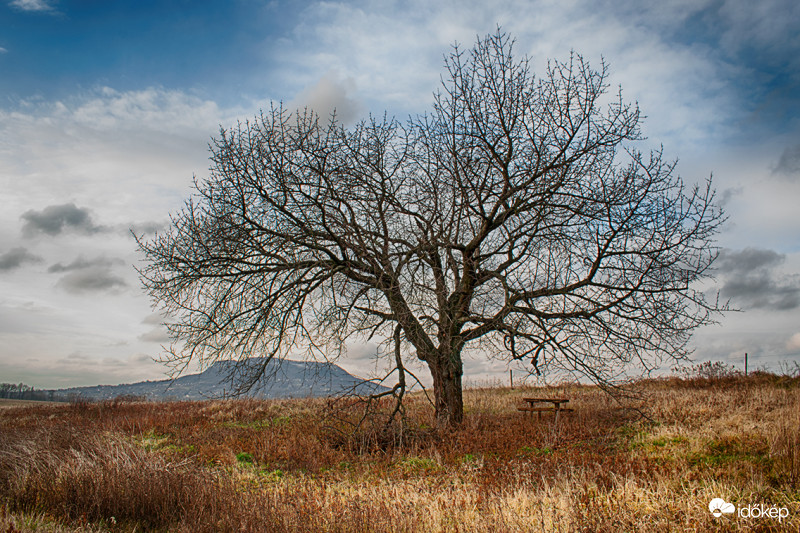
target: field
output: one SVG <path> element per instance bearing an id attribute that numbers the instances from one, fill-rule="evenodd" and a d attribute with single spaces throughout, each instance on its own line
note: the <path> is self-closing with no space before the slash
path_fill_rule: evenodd
<path id="1" fill-rule="evenodd" d="M 98 532 L 103 531 L 337 531 L 341 532 L 420 531 L 800 531 L 800 378 L 758 373 L 744 377 L 651 380 L 638 383 L 638 398 L 617 401 L 593 387 L 570 386 L 548 389 L 474 389 L 465 391 L 466 422 L 453 433 L 438 433 L 431 427 L 432 409 L 422 396 L 411 397 L 405 427 L 385 431 L 379 418 L 353 431 L 349 424 L 358 420 L 358 406 L 332 408 L 326 400 L 263 401 L 239 400 L 176 403 L 116 402 L 26 406 L 0 410 L 0 531 Z M 552 416 L 532 419 L 514 409 L 520 397 L 532 394 L 566 395 L 575 411 L 554 423 Z M 714 517 L 708 503 L 716 497 L 735 504 L 735 512 Z"/>
<path id="2" fill-rule="evenodd" d="M 0 398 L 0 409 L 7 408 L 26 407 L 38 405 L 47 405 L 51 406 L 56 404 L 58 402 L 48 402 L 32 400 L 24 400 L 10 399 Z"/>

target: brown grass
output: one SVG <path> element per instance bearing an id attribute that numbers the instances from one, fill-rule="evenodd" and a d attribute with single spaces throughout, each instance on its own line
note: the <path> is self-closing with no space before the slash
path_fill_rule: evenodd
<path id="1" fill-rule="evenodd" d="M 0 409 L 7 408 L 27 407 L 39 405 L 52 405 L 56 403 L 62 403 L 60 402 L 51 402 L 32 400 L 24 400 L 14 399 L 0 398 Z"/>
<path id="2" fill-rule="evenodd" d="M 800 525 L 800 386 L 799 381 L 764 374 L 709 380 L 664 380 L 639 383 L 641 398 L 620 403 L 592 387 L 569 386 L 554 390 L 474 389 L 465 392 L 466 422 L 452 434 L 433 431 L 431 409 L 421 397 L 411 397 L 406 428 L 385 432 L 380 424 L 366 425 L 354 436 L 345 431 L 358 414 L 354 408 L 333 419 L 323 400 L 267 401 L 247 400 L 167 403 L 127 402 L 30 407 L 0 410 L 0 531 L 98 532 L 103 531 L 330 531 L 353 532 L 390 531 L 799 531 Z M 531 419 L 514 409 L 519 397 L 535 394 L 567 395 L 576 411 L 558 421 Z M 740 506 L 751 504 L 786 507 L 791 515 L 781 521 L 770 518 L 713 517 L 706 506 L 716 496 Z"/>

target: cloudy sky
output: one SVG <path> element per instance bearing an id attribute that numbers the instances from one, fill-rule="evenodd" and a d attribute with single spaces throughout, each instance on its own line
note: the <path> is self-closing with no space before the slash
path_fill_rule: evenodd
<path id="1" fill-rule="evenodd" d="M 795 0 L 680 0 L 417 2 L 148 1 L 1 0 L 0 11 L 0 382 L 21 382 L 41 388 L 163 379 L 165 368 L 154 361 L 166 339 L 133 268 L 140 261 L 130 229 L 141 235 L 163 227 L 191 192 L 192 176 L 204 177 L 208 167 L 208 143 L 221 127 L 249 118 L 272 101 L 311 106 L 323 114 L 335 108 L 346 122 L 385 112 L 400 118 L 428 110 L 442 71 L 443 57 L 455 41 L 468 45 L 499 26 L 517 38 L 516 52 L 529 54 L 540 69 L 548 58 L 565 59 L 572 49 L 598 65 L 602 57 L 610 66 L 611 81 L 646 114 L 644 147 L 661 145 L 689 183 L 712 177 L 730 219 L 720 238 L 717 287 L 740 310 L 695 335 L 696 359 L 740 364 L 745 351 L 753 365 L 778 369 L 781 362 L 800 361 L 800 85 L 800 4 Z M 467 378 L 476 381 L 505 375 L 506 366 L 472 359 L 467 366 Z M 342 366 L 366 375 L 372 367 L 357 348 Z"/>

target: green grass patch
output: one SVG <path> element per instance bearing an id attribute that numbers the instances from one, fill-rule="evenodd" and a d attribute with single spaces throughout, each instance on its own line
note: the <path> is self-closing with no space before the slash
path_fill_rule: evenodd
<path id="1" fill-rule="evenodd" d="M 293 419 L 289 416 L 278 416 L 272 418 L 249 421 L 234 421 L 222 422 L 221 427 L 241 429 L 261 430 L 290 425 Z"/>
<path id="2" fill-rule="evenodd" d="M 553 450 L 549 447 L 538 447 L 524 446 L 519 449 L 519 453 L 522 455 L 548 456 L 553 454 Z"/>
<path id="3" fill-rule="evenodd" d="M 158 433 L 154 430 L 150 430 L 141 435 L 141 444 L 146 451 L 154 451 L 166 449 L 172 446 L 176 446 L 168 441 L 170 441 L 170 435 Z"/>
<path id="4" fill-rule="evenodd" d="M 410 456 L 397 461 L 396 466 L 400 470 L 408 473 L 431 472 L 439 471 L 441 469 L 441 465 L 436 461 L 430 458 Z"/>
<path id="5" fill-rule="evenodd" d="M 253 456 L 249 453 L 245 452 L 240 452 L 236 454 L 237 463 L 245 465 L 252 465 L 254 462 Z"/>

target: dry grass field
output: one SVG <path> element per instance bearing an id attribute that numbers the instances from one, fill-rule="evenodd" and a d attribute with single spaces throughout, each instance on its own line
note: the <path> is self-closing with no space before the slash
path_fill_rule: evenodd
<path id="1" fill-rule="evenodd" d="M 51 406 L 61 402 L 49 402 L 33 400 L 26 400 L 10 399 L 0 398 L 0 409 L 7 408 L 27 407 L 31 406 L 40 405 L 49 405 Z"/>
<path id="2" fill-rule="evenodd" d="M 439 434 L 431 428 L 432 410 L 420 395 L 410 399 L 405 429 L 388 432 L 367 423 L 353 434 L 348 423 L 358 418 L 356 409 L 332 412 L 325 400 L 264 401 L 238 400 L 177 403 L 118 402 L 9 408 L 0 410 L 0 532 L 176 531 L 180 532 L 297 531 L 380 532 L 385 531 L 561 531 L 800 531 L 800 379 L 757 373 L 746 378 L 656 380 L 638 383 L 639 399 L 617 401 L 593 387 L 567 386 L 554 389 L 473 389 L 465 392 L 466 423 L 452 434 Z M 567 395 L 575 411 L 554 424 L 551 416 L 531 419 L 515 409 L 520 397 L 534 395 Z M 735 513 L 714 517 L 707 505 L 716 497 L 735 504 Z"/>

